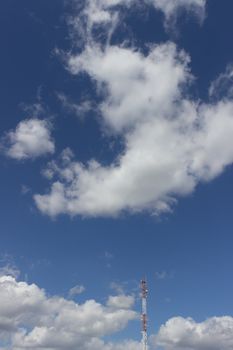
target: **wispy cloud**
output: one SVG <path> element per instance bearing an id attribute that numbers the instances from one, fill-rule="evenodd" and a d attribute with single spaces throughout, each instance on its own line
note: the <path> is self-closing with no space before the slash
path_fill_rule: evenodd
<path id="1" fill-rule="evenodd" d="M 85 119 L 83 118 L 89 113 L 95 109 L 93 102 L 89 99 L 85 99 L 78 102 L 75 102 L 73 101 L 63 93 L 58 93 L 57 96 L 63 107 L 65 111 L 72 115 L 73 115 L 81 119 Z"/>
<path id="2" fill-rule="evenodd" d="M 125 290 L 125 288 L 123 284 L 118 282 L 117 282 L 114 281 L 110 283 L 110 288 L 115 291 L 119 294 L 124 294 Z"/>
<path id="3" fill-rule="evenodd" d="M 11 255 L 7 254 L 2 254 L 0 257 L 0 276 L 11 276 L 17 279 L 19 277 L 21 272 L 20 271 L 16 264 L 15 265 L 14 259 Z"/>
<path id="4" fill-rule="evenodd" d="M 83 3 L 77 0 L 73 2 L 76 4 L 76 14 L 69 17 L 69 23 L 72 29 L 71 33 L 74 40 L 74 44 L 80 45 L 80 38 L 84 47 L 87 44 L 91 44 L 95 41 L 102 41 L 104 40 L 107 45 L 111 40 L 112 35 L 116 29 L 122 22 L 122 18 L 133 9 L 142 7 L 146 8 L 153 5 L 155 9 L 161 11 L 164 15 L 164 19 L 165 27 L 167 28 L 176 24 L 176 19 L 180 12 L 180 11 L 184 11 L 190 15 L 195 15 L 201 23 L 205 16 L 205 12 L 206 0 L 125 0 L 88 0 Z M 96 35 L 96 28 L 101 29 L 101 35 Z"/>
<path id="5" fill-rule="evenodd" d="M 221 73 L 211 84 L 209 90 L 209 94 L 211 99 L 215 100 L 224 99 L 228 98 L 229 99 L 233 98 L 233 64 L 228 64 L 226 68 L 225 72 Z"/>
<path id="6" fill-rule="evenodd" d="M 29 194 L 27 193 L 31 192 L 31 189 L 27 186 L 23 184 L 22 186 L 21 184 L 21 193 L 24 195 Z"/>
<path id="7" fill-rule="evenodd" d="M 109 286 L 113 291 L 120 295 L 136 295 L 139 289 L 139 281 L 135 280 L 129 280 L 127 281 L 112 281 Z"/>
<path id="8" fill-rule="evenodd" d="M 130 295 L 119 294 L 119 295 L 114 296 L 110 296 L 107 301 L 107 305 L 115 309 L 131 309 L 133 306 L 135 302 L 135 300 L 134 296 Z"/>
<path id="9" fill-rule="evenodd" d="M 155 274 L 155 278 L 158 280 L 165 280 L 170 279 L 174 277 L 174 272 L 169 272 L 165 270 L 161 270 L 163 271 L 156 271 Z"/>
<path id="10" fill-rule="evenodd" d="M 155 8 L 163 12 L 165 20 L 165 27 L 167 28 L 172 27 L 174 31 L 174 25 L 177 25 L 177 18 L 179 15 L 181 11 L 185 11 L 190 14 L 195 15 L 198 20 L 202 23 L 205 17 L 205 12 L 206 4 L 207 0 L 151 0 L 151 3 L 154 4 Z"/>
<path id="11" fill-rule="evenodd" d="M 86 289 L 83 285 L 77 285 L 73 287 L 69 290 L 69 294 L 68 292 L 69 297 L 74 297 L 74 296 L 82 294 Z"/>

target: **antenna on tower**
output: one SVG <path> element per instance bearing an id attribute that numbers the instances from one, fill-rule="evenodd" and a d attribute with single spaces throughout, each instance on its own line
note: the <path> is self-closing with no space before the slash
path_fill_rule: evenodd
<path id="1" fill-rule="evenodd" d="M 145 278 L 141 280 L 141 290 L 142 308 L 142 312 L 141 316 L 142 324 L 142 348 L 143 350 L 147 350 L 148 349 L 147 344 L 147 299 L 148 291 L 146 279 Z"/>

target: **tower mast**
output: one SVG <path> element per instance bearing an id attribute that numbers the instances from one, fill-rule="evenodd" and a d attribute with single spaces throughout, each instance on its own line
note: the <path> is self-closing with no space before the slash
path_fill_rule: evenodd
<path id="1" fill-rule="evenodd" d="M 141 282 L 141 289 L 142 307 L 142 313 L 141 317 L 142 323 L 142 350 L 146 350 L 148 349 L 147 344 L 147 296 L 148 292 L 146 279 L 142 279 Z"/>

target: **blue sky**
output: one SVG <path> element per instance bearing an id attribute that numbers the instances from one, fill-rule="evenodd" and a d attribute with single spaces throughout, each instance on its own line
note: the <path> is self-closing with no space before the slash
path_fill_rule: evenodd
<path id="1" fill-rule="evenodd" d="M 0 350 L 34 349 L 135 350 L 141 349 L 139 281 L 146 274 L 148 282 L 149 345 L 151 350 L 229 350 L 233 348 L 232 263 L 232 225 L 233 103 L 232 99 L 233 51 L 231 43 L 233 27 L 231 1 L 206 0 L 149 0 L 49 1 L 9 0 L 1 6 L 0 32 L 2 47 L 0 58 L 1 79 L 0 84 L 1 95 L 0 114 L 1 154 L 0 291 Z"/>

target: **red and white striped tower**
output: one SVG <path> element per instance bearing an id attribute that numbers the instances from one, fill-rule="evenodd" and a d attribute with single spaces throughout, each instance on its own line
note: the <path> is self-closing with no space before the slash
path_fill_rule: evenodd
<path id="1" fill-rule="evenodd" d="M 142 307 L 142 313 L 141 317 L 142 321 L 142 348 L 143 350 L 147 350 L 148 349 L 147 346 L 147 296 L 148 292 L 146 279 L 142 279 L 144 280 L 141 280 L 141 289 Z"/>

